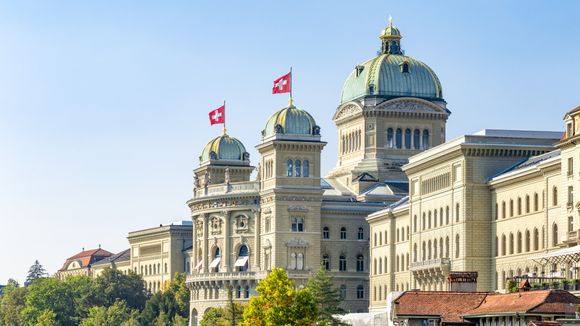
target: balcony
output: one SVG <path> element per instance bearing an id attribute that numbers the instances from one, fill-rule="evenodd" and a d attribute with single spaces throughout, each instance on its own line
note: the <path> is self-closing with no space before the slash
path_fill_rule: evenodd
<path id="1" fill-rule="evenodd" d="M 259 193 L 259 182 L 251 181 L 246 181 L 244 182 L 239 182 L 228 184 L 220 184 L 212 185 L 205 187 L 201 187 L 194 190 L 194 199 L 214 196 L 219 196 L 229 194 L 234 194 Z"/>
<path id="2" fill-rule="evenodd" d="M 451 262 L 449 258 L 440 258 L 434 259 L 424 261 L 416 262 L 411 263 L 410 270 L 413 272 L 426 271 L 430 270 L 435 271 L 449 271 L 450 269 Z"/>
<path id="3" fill-rule="evenodd" d="M 232 281 L 251 280 L 255 279 L 256 273 L 254 272 L 225 272 L 223 273 L 219 272 L 214 273 L 207 273 L 191 274 L 187 275 L 186 281 L 187 283 L 194 282 L 209 282 Z"/>

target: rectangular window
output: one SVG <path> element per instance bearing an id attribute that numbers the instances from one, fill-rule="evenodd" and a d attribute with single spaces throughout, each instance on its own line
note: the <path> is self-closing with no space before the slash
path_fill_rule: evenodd
<path id="1" fill-rule="evenodd" d="M 569 158 L 568 159 L 568 171 L 567 175 L 570 176 L 574 175 L 573 174 L 573 158 L 571 157 Z"/>
<path id="2" fill-rule="evenodd" d="M 574 231 L 573 222 L 573 216 L 569 216 L 568 219 L 568 232 L 572 232 Z"/>
<path id="3" fill-rule="evenodd" d="M 569 186 L 568 189 L 568 200 L 567 205 L 568 207 L 572 207 L 573 205 L 573 186 Z"/>
<path id="4" fill-rule="evenodd" d="M 304 232 L 304 219 L 302 218 L 294 218 L 292 219 L 291 230 L 293 232 Z"/>

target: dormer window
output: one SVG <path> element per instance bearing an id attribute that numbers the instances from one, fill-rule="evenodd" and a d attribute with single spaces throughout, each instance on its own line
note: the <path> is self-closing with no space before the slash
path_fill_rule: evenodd
<path id="1" fill-rule="evenodd" d="M 357 65 L 356 67 L 355 65 L 356 77 L 359 77 L 362 73 L 364 69 L 364 66 L 361 65 Z"/>
<path id="2" fill-rule="evenodd" d="M 401 69 L 401 72 L 404 73 L 409 73 L 409 65 L 407 61 L 405 61 L 400 65 Z"/>

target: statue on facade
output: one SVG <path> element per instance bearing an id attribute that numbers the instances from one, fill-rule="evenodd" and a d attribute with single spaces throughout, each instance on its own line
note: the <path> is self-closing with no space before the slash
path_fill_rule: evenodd
<path id="1" fill-rule="evenodd" d="M 260 163 L 258 163 L 257 168 L 256 181 L 261 181 L 261 167 Z"/>
<path id="2" fill-rule="evenodd" d="M 225 182 L 228 186 L 230 183 L 230 173 L 229 168 L 226 168 L 225 171 Z"/>

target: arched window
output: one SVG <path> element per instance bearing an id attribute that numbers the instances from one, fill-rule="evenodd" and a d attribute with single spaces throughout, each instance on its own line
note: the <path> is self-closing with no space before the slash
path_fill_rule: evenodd
<path id="1" fill-rule="evenodd" d="M 431 240 L 429 240 L 427 246 L 428 253 L 427 258 L 429 260 L 433 259 L 432 258 L 431 242 Z"/>
<path id="2" fill-rule="evenodd" d="M 296 269 L 299 270 L 303 270 L 304 268 L 304 257 L 303 253 L 298 253 L 297 256 Z"/>
<path id="3" fill-rule="evenodd" d="M 325 270 L 330 271 L 330 260 L 329 255 L 325 254 L 327 255 L 323 255 L 322 264 L 325 269 Z"/>
<path id="4" fill-rule="evenodd" d="M 552 246 L 557 246 L 558 242 L 558 228 L 557 224 L 554 223 L 552 227 Z"/>
<path id="5" fill-rule="evenodd" d="M 248 285 L 246 285 L 245 288 L 244 294 L 244 298 L 249 298 L 250 294 L 250 289 Z"/>
<path id="6" fill-rule="evenodd" d="M 525 213 L 529 213 L 530 211 L 530 196 L 528 195 L 526 195 L 525 200 Z"/>
<path id="7" fill-rule="evenodd" d="M 303 177 L 309 177 L 309 162 L 308 160 L 304 160 L 303 163 Z"/>
<path id="8" fill-rule="evenodd" d="M 287 160 L 287 175 L 288 177 L 292 177 L 293 175 L 293 161 L 291 160 Z"/>
<path id="9" fill-rule="evenodd" d="M 459 258 L 460 252 L 460 237 L 458 233 L 456 236 L 455 246 L 456 244 L 455 251 L 455 258 Z"/>
<path id="10" fill-rule="evenodd" d="M 531 247 L 531 239 L 530 232 L 531 231 L 527 230 L 525 232 L 525 251 L 528 252 L 530 251 Z"/>
<path id="11" fill-rule="evenodd" d="M 417 225 L 418 221 L 417 219 L 417 215 L 414 215 L 413 224 L 413 228 L 414 232 L 417 232 Z"/>
<path id="12" fill-rule="evenodd" d="M 437 259 L 438 255 L 437 246 L 437 239 L 435 239 L 433 245 L 433 258 L 436 259 Z"/>
<path id="13" fill-rule="evenodd" d="M 239 250 L 238 258 L 235 263 L 235 267 L 237 267 L 239 272 L 243 272 L 248 270 L 249 251 L 247 246 L 246 245 L 242 245 Z"/>
<path id="14" fill-rule="evenodd" d="M 364 289 L 363 285 L 358 285 L 357 288 L 357 299 L 363 299 L 364 297 Z"/>
<path id="15" fill-rule="evenodd" d="M 517 234 L 516 251 L 517 253 L 521 253 L 522 251 L 522 241 L 523 241 L 522 237 L 522 233 L 518 231 Z"/>
<path id="16" fill-rule="evenodd" d="M 509 204 L 509 216 L 512 217 L 513 217 L 514 213 L 514 204 L 513 200 L 510 199 Z"/>
<path id="17" fill-rule="evenodd" d="M 379 245 L 382 245 L 383 243 L 383 239 L 382 234 L 383 233 L 379 232 Z M 385 241 L 386 243 L 386 238 Z"/>
<path id="18" fill-rule="evenodd" d="M 518 197 L 517 200 L 517 214 L 520 215 L 522 214 L 522 202 L 521 197 Z"/>
<path id="19" fill-rule="evenodd" d="M 425 230 L 426 226 L 426 215 L 427 214 L 423 213 L 422 220 L 422 230 Z"/>
<path id="20" fill-rule="evenodd" d="M 357 234 L 357 239 L 360 240 L 364 240 L 364 230 L 361 226 L 360 228 L 359 226 Z"/>
<path id="21" fill-rule="evenodd" d="M 414 130 L 413 139 L 413 148 L 416 149 L 420 149 L 420 130 L 416 129 Z"/>
<path id="22" fill-rule="evenodd" d="M 429 130 L 425 129 L 423 130 L 422 141 L 422 147 L 423 149 L 427 149 L 430 147 L 430 143 Z"/>
<path id="23" fill-rule="evenodd" d="M 509 255 L 514 254 L 514 237 L 513 233 L 510 233 L 509 236 Z"/>
<path id="24" fill-rule="evenodd" d="M 215 272 L 219 272 L 221 259 L 221 252 L 219 247 L 216 247 L 214 253 L 214 258 L 210 264 L 209 267 L 211 269 L 215 269 Z"/>
<path id="25" fill-rule="evenodd" d="M 328 239 L 330 238 L 329 233 L 329 228 L 325 226 L 323 229 L 323 239 Z M 376 244 L 376 235 L 375 237 L 375 246 Z"/>
<path id="26" fill-rule="evenodd" d="M 504 235 L 502 235 L 501 250 L 502 256 L 505 256 L 507 252 L 506 250 L 507 246 L 506 236 Z"/>
<path id="27" fill-rule="evenodd" d="M 342 254 L 339 258 L 339 271 L 346 271 L 347 267 L 346 266 L 346 257 L 343 255 Z"/>
<path id="28" fill-rule="evenodd" d="M 534 228 L 534 235 L 533 250 L 537 251 L 538 249 L 539 251 L 539 230 L 536 228 Z"/>
<path id="29" fill-rule="evenodd" d="M 449 206 L 446 206 L 446 224 L 447 226 L 450 222 L 449 218 L 450 216 L 450 210 Z"/>
<path id="30" fill-rule="evenodd" d="M 347 239 L 346 227 L 345 229 L 345 227 L 341 227 L 340 232 L 340 239 Z"/>
<path id="31" fill-rule="evenodd" d="M 417 245 L 415 242 L 413 249 L 413 261 L 416 262 L 417 262 L 418 257 L 417 254 Z"/>
<path id="32" fill-rule="evenodd" d="M 377 264 L 377 260 L 378 259 L 374 258 L 373 263 L 373 275 L 377 275 L 377 270 L 379 265 Z"/>
<path id="33" fill-rule="evenodd" d="M 242 294 L 242 288 L 239 284 L 236 289 L 236 298 L 241 298 Z"/>
<path id="34" fill-rule="evenodd" d="M 169 264 L 165 263 L 164 268 L 164 273 L 167 274 L 168 272 L 168 265 Z"/>
<path id="35" fill-rule="evenodd" d="M 423 241 L 422 246 L 422 261 L 425 261 L 426 259 L 426 245 L 425 241 Z"/>
<path id="36" fill-rule="evenodd" d="M 552 195 L 552 199 L 553 205 L 554 206 L 558 205 L 558 191 L 557 187 L 553 187 Z"/>
<path id="37" fill-rule="evenodd" d="M 401 149 L 402 147 L 402 131 L 399 127 L 397 130 L 396 128 L 396 148 Z"/>
<path id="38" fill-rule="evenodd" d="M 295 175 L 296 177 L 300 177 L 301 175 L 302 166 L 301 168 L 301 162 L 300 160 L 296 160 L 295 163 Z"/>
<path id="39" fill-rule="evenodd" d="M 346 285 L 342 284 L 340 287 L 340 299 L 342 300 L 346 299 L 347 289 L 346 290 Z"/>
<path id="40" fill-rule="evenodd" d="M 497 236 L 495 238 L 495 248 L 494 253 L 496 257 L 498 256 L 499 252 L 499 240 Z"/>
<path id="41" fill-rule="evenodd" d="M 384 257 L 383 262 L 384 265 L 383 269 L 385 273 L 388 273 L 388 270 L 387 257 Z"/>
<path id="42" fill-rule="evenodd" d="M 434 211 L 434 225 L 435 229 L 437 227 L 437 223 L 438 219 L 437 215 L 438 213 L 436 208 Z"/>
<path id="43" fill-rule="evenodd" d="M 383 257 L 379 258 L 378 265 L 378 274 L 382 274 L 383 273 L 382 264 L 383 260 L 382 262 L 382 258 Z"/>
<path id="44" fill-rule="evenodd" d="M 443 238 L 441 237 L 439 241 L 439 254 L 441 258 L 445 258 L 447 257 L 444 257 L 444 253 Z"/>
<path id="45" fill-rule="evenodd" d="M 360 253 L 357 257 L 357 271 L 359 272 L 363 272 L 364 270 L 364 256 L 361 254 Z"/>
<path id="46" fill-rule="evenodd" d="M 447 235 L 445 242 L 445 254 L 446 252 L 445 256 L 446 258 L 450 258 L 450 240 L 448 236 Z"/>
<path id="47" fill-rule="evenodd" d="M 387 147 L 390 148 L 394 148 L 395 146 L 393 131 L 393 129 L 392 128 L 388 128 L 387 131 Z"/>
<path id="48" fill-rule="evenodd" d="M 459 222 L 460 216 L 460 206 L 458 202 L 456 205 L 456 222 Z"/>
<path id="49" fill-rule="evenodd" d="M 534 211 L 538 211 L 539 209 L 539 197 L 537 193 L 534 193 Z"/>
<path id="50" fill-rule="evenodd" d="M 495 203 L 495 212 L 494 212 L 495 214 L 494 217 L 496 221 L 498 218 L 499 213 L 498 209 L 498 205 L 499 204 Z"/>
<path id="51" fill-rule="evenodd" d="M 505 219 L 507 215 L 506 214 L 506 202 L 504 201 L 502 201 L 502 218 L 504 218 Z"/>
<path id="52" fill-rule="evenodd" d="M 411 130 L 407 128 L 406 130 L 405 128 L 405 148 L 407 149 L 411 149 L 411 138 L 412 140 L 411 134 Z"/>
<path id="53" fill-rule="evenodd" d="M 428 229 L 431 229 L 432 225 L 432 213 L 430 210 L 428 213 Z"/>
<path id="54" fill-rule="evenodd" d="M 439 213 L 440 217 L 439 224 L 441 226 L 443 226 L 443 209 L 441 206 L 440 211 L 440 215 Z"/>

